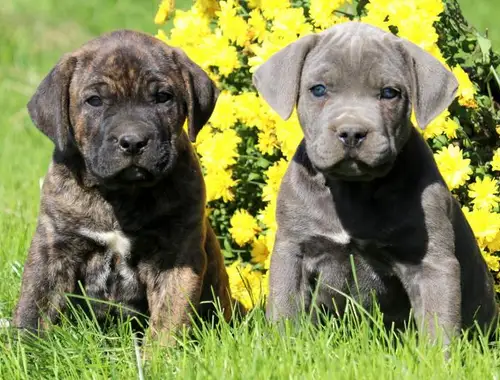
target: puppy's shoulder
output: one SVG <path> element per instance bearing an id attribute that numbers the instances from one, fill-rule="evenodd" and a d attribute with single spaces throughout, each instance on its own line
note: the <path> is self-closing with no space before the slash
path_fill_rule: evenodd
<path id="1" fill-rule="evenodd" d="M 108 225 L 113 223 L 113 214 L 111 207 L 95 189 L 91 188 L 85 188 L 74 173 L 67 167 L 63 164 L 52 161 L 44 178 L 41 190 L 41 214 L 49 215 L 61 228 L 63 224 L 69 229 L 77 228 L 83 224 L 85 220 L 90 220 L 98 225 Z"/>
<path id="2" fill-rule="evenodd" d="M 289 208 L 294 203 L 301 207 L 304 205 L 315 202 L 320 195 L 328 191 L 325 181 L 325 177 L 315 169 L 308 157 L 304 140 L 302 140 L 289 164 L 284 176 L 282 180 L 278 196 L 278 206 L 287 204 Z"/>

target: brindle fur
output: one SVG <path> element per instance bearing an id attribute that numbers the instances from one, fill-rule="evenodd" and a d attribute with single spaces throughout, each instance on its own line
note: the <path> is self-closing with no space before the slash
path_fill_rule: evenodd
<path id="1" fill-rule="evenodd" d="M 75 52 L 64 56 L 42 83 L 28 105 L 29 112 L 36 126 L 55 143 L 53 159 L 43 183 L 39 220 L 25 266 L 20 298 L 14 313 L 14 325 L 20 328 L 39 329 L 47 321 L 54 324 L 68 307 L 64 293 L 81 294 L 82 287 L 87 296 L 126 306 L 120 312 L 126 315 L 129 310 L 147 315 L 153 333 L 160 334 L 165 341 L 170 339 L 170 333 L 183 325 L 189 325 L 192 305 L 203 318 L 214 314 L 213 294 L 223 310 L 226 320 L 230 318 L 231 306 L 228 280 L 218 242 L 205 216 L 205 187 L 199 163 L 187 135 L 181 126 L 188 118 L 189 134 L 192 141 L 211 115 L 219 92 L 208 76 L 181 51 L 170 47 L 152 37 L 132 31 L 117 31 L 91 41 Z M 148 133 L 149 142 L 142 154 L 131 157 L 119 152 L 113 135 L 128 133 Z M 118 176 L 132 164 L 147 171 L 147 181 L 132 182 Z M 98 320 L 106 318 L 118 310 L 98 302 L 91 304 Z M 173 100 L 166 104 L 156 104 L 153 97 L 161 88 L 173 94 Z M 92 107 L 84 101 L 96 93 L 105 101 L 101 107 Z"/>

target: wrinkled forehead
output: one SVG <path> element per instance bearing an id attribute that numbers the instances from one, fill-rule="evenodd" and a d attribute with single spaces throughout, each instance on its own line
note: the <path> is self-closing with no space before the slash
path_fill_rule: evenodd
<path id="1" fill-rule="evenodd" d="M 305 85 L 314 85 L 308 82 L 321 80 L 330 84 L 347 84 L 352 85 L 357 83 L 373 87 L 388 85 L 406 85 L 409 69 L 406 65 L 403 55 L 395 43 L 395 38 L 389 34 L 368 28 L 359 30 L 339 30 L 335 32 L 322 35 L 317 45 L 308 55 L 304 64 L 302 79 Z"/>
<path id="2" fill-rule="evenodd" d="M 95 44 L 83 49 L 78 58 L 75 80 L 82 85 L 86 84 L 101 83 L 112 86 L 119 83 L 121 88 L 132 88 L 149 81 L 164 81 L 177 76 L 177 67 L 167 47 L 160 42 L 146 40 L 140 42 L 117 40 L 105 40 L 99 44 Z"/>

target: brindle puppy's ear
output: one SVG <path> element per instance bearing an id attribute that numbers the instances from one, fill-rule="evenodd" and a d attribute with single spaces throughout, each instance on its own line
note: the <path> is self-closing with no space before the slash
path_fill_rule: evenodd
<path id="1" fill-rule="evenodd" d="M 174 52 L 177 56 L 178 61 L 181 68 L 182 75 L 186 88 L 188 96 L 186 100 L 188 113 L 188 134 L 191 142 L 195 142 L 197 134 L 208 121 L 211 116 L 216 104 L 220 91 L 206 73 L 181 50 L 175 47 Z"/>
<path id="2" fill-rule="evenodd" d="M 64 152 L 68 149 L 71 140 L 69 116 L 69 85 L 78 59 L 68 54 L 63 56 L 56 65 L 42 81 L 27 106 L 29 114 L 35 126 L 53 141 L 57 150 Z"/>

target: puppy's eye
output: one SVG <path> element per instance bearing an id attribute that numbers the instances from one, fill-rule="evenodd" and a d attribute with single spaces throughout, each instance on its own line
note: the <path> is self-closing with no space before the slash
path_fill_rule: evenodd
<path id="1" fill-rule="evenodd" d="M 155 103 L 159 104 L 160 103 L 165 103 L 170 101 L 173 99 L 173 95 L 167 92 L 161 91 L 159 92 L 157 92 L 155 96 Z"/>
<path id="2" fill-rule="evenodd" d="M 312 87 L 311 86 L 310 90 L 314 97 L 323 97 L 326 93 L 326 87 L 323 85 L 316 85 Z"/>
<path id="3" fill-rule="evenodd" d="M 400 91 L 394 88 L 390 87 L 386 87 L 381 90 L 380 97 L 382 99 L 392 99 L 397 97 L 400 96 Z"/>
<path id="4" fill-rule="evenodd" d="M 85 102 L 94 107 L 99 107 L 103 105 L 103 103 L 102 99 L 98 96 L 90 96 Z"/>

